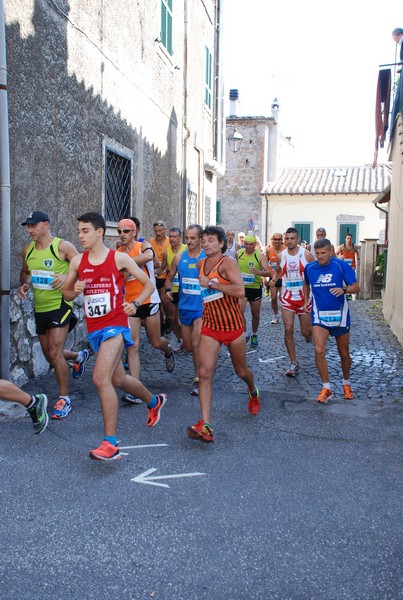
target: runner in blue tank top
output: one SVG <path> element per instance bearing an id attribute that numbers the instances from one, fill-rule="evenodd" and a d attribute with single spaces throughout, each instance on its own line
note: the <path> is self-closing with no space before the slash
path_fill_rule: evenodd
<path id="1" fill-rule="evenodd" d="M 164 287 L 166 295 L 171 302 L 172 298 L 172 283 L 177 272 L 179 276 L 179 296 L 178 309 L 183 343 L 183 347 L 187 353 L 192 351 L 195 374 L 191 394 L 198 395 L 197 348 L 200 335 L 203 306 L 200 285 L 198 278 L 199 272 L 196 266 L 198 260 L 206 257 L 201 247 L 202 226 L 193 223 L 185 231 L 185 239 L 187 248 L 182 254 L 174 256 Z"/>
<path id="2" fill-rule="evenodd" d="M 312 295 L 312 333 L 315 345 L 315 358 L 319 373 L 322 380 L 323 388 L 316 400 L 320 403 L 327 403 L 332 393 L 330 388 L 327 362 L 325 356 L 327 339 L 329 335 L 335 337 L 343 374 L 343 398 L 351 400 L 353 396 L 349 379 L 351 364 L 351 358 L 349 352 L 349 341 L 350 319 L 348 302 L 346 294 L 357 293 L 360 289 L 356 280 L 355 272 L 345 261 L 332 257 L 332 247 L 330 241 L 325 238 L 316 241 L 314 247 L 317 260 L 306 265 L 304 272 L 304 287 L 305 309 L 309 313 L 310 291 Z"/>

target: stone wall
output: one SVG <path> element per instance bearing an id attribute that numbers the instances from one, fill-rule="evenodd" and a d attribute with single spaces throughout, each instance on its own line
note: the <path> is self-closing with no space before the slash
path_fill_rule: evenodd
<path id="1" fill-rule="evenodd" d="M 36 332 L 33 308 L 33 292 L 30 288 L 25 300 L 19 300 L 16 289 L 11 293 L 10 304 L 11 337 L 10 344 L 10 380 L 18 386 L 22 386 L 30 379 L 47 373 L 50 367 L 42 352 L 39 340 Z M 79 350 L 87 346 L 86 330 L 84 321 L 83 296 L 81 295 L 74 301 L 74 310 L 79 322 L 68 336 L 66 345 L 67 349 Z"/>

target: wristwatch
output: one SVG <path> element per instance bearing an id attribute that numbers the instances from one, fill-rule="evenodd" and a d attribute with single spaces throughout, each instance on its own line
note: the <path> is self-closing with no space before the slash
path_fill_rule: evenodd
<path id="1" fill-rule="evenodd" d="M 209 280 L 208 284 L 208 288 L 211 289 L 213 289 L 213 281 L 211 280 Z"/>
<path id="2" fill-rule="evenodd" d="M 342 286 L 342 288 L 345 295 L 347 292 L 347 286 Z"/>
<path id="3" fill-rule="evenodd" d="M 135 309 L 137 309 L 141 307 L 141 303 L 139 303 L 139 302 L 135 300 L 135 302 L 134 300 L 132 304 L 137 308 Z"/>

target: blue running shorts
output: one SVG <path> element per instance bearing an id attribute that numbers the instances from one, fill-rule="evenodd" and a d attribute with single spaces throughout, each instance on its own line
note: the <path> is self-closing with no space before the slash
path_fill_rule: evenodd
<path id="1" fill-rule="evenodd" d="M 115 327 L 111 326 L 92 333 L 88 334 L 87 338 L 94 352 L 98 352 L 101 344 L 108 339 L 116 336 L 122 334 L 124 341 L 124 347 L 126 348 L 135 345 L 131 337 L 131 332 L 130 328 L 122 326 L 117 326 Z"/>

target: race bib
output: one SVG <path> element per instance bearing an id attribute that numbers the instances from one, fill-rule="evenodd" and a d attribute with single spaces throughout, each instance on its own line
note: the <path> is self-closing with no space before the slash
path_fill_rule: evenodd
<path id="1" fill-rule="evenodd" d="M 182 293 L 192 295 L 200 295 L 200 283 L 198 279 L 199 278 L 188 278 L 184 277 L 183 279 L 182 277 Z"/>
<path id="2" fill-rule="evenodd" d="M 172 283 L 172 287 L 176 289 L 174 290 L 177 291 L 179 286 L 179 284 L 180 282 L 178 273 L 176 273 L 173 279 Z"/>
<path id="3" fill-rule="evenodd" d="M 201 294 L 203 302 L 209 302 L 217 300 L 221 298 L 223 298 L 223 293 L 217 290 L 208 288 L 202 288 L 201 290 Z"/>
<path id="4" fill-rule="evenodd" d="M 86 295 L 84 298 L 85 302 L 85 313 L 88 318 L 98 318 L 108 314 L 111 310 L 110 295 L 109 291 L 105 293 L 101 294 Z"/>
<path id="5" fill-rule="evenodd" d="M 319 311 L 319 317 L 320 323 L 328 327 L 339 327 L 341 322 L 341 318 L 342 318 L 340 310 L 331 310 L 327 311 Z"/>
<path id="6" fill-rule="evenodd" d="M 302 277 L 298 276 L 300 277 L 287 278 L 283 279 L 283 283 L 285 283 L 285 286 L 287 290 L 294 291 L 298 291 L 303 289 L 303 281 Z"/>
<path id="7" fill-rule="evenodd" d="M 54 271 L 32 270 L 31 275 L 31 280 L 33 288 L 37 289 L 46 290 L 53 290 L 51 284 L 54 279 Z"/>
<path id="8" fill-rule="evenodd" d="M 255 276 L 254 274 L 246 273 L 242 273 L 242 276 L 243 282 L 245 285 L 252 284 L 255 282 Z"/>

